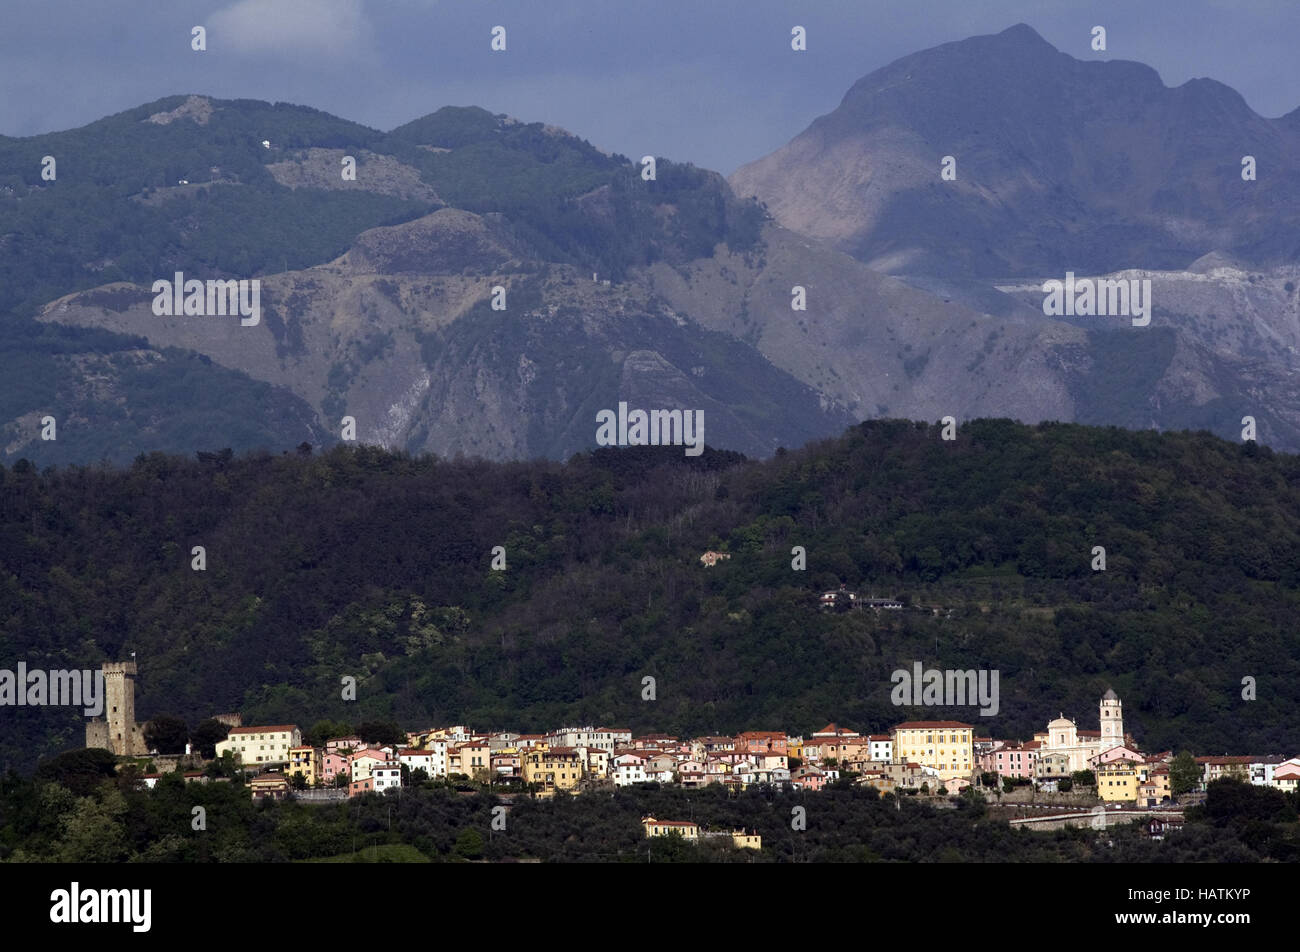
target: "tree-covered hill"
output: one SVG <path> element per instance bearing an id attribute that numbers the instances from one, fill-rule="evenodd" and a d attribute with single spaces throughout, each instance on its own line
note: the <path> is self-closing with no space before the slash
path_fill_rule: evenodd
<path id="1" fill-rule="evenodd" d="M 1198 433 L 1161 434 L 988 420 L 963 424 L 955 441 L 942 441 L 938 427 L 897 421 L 868 422 L 836 438 L 758 462 L 711 450 L 693 460 L 674 448 L 604 449 L 557 464 L 448 461 L 341 446 L 317 456 L 261 454 L 202 462 L 149 454 L 128 468 L 0 469 L 0 667 L 81 667 L 138 652 L 140 719 L 168 711 L 194 722 L 216 711 L 242 710 L 246 723 L 388 718 L 413 728 L 443 721 L 533 731 L 578 721 L 684 733 L 759 729 L 814 730 L 830 719 L 871 732 L 915 716 L 973 721 L 981 735 L 1027 737 L 1061 711 L 1095 730 L 1098 698 L 1111 685 L 1124 702 L 1125 726 L 1147 750 L 1294 754 L 1299 686 L 1300 459 Z M 926 667 L 999 670 L 1000 711 L 984 718 L 973 708 L 895 708 L 889 674 L 920 660 Z M 82 742 L 82 719 L 64 710 L 6 708 L 0 767 Z M 863 593 L 904 598 L 906 612 L 819 612 L 818 593 L 843 582 Z M 340 677 L 358 678 L 357 702 L 340 699 Z M 732 558 L 705 569 L 699 554 L 720 547 Z M 206 547 L 207 571 L 191 570 L 191 548 Z M 792 547 L 806 547 L 807 571 L 792 570 Z M 493 546 L 505 547 L 506 570 L 491 570 Z M 1106 571 L 1091 570 L 1095 545 L 1106 548 Z M 1242 699 L 1245 677 L 1256 678 L 1257 700 Z M 643 678 L 655 678 L 656 700 L 643 700 Z"/>
<path id="2" fill-rule="evenodd" d="M 379 194 L 290 188 L 279 185 L 265 167 L 292 150 L 310 147 L 362 148 L 382 134 L 311 108 L 253 101 L 214 101 L 202 122 L 186 116 L 165 122 L 149 120 L 184 105 L 186 97 L 176 96 L 138 107 L 76 129 L 17 139 L 0 137 L 0 311 L 28 315 L 39 305 L 72 291 L 122 280 L 146 285 L 179 269 L 194 277 L 251 277 L 274 270 L 306 267 L 339 255 L 363 229 L 417 217 L 430 205 Z M 42 178 L 44 156 L 55 158 L 56 179 Z"/>

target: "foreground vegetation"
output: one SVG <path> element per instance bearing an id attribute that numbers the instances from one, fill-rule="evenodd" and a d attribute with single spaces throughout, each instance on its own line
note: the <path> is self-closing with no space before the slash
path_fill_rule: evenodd
<path id="1" fill-rule="evenodd" d="M 1189 809 L 1184 829 L 1152 842 L 1140 823 L 1093 831 L 1028 832 L 989 818 L 982 797 L 954 797 L 952 809 L 940 809 L 923 798 L 878 796 L 874 789 L 841 784 L 815 794 L 752 790 L 731 797 L 719 786 L 690 791 L 649 785 L 534 801 L 522 795 L 509 801 L 504 830 L 493 829 L 493 808 L 506 802 L 489 793 L 436 783 L 329 804 L 265 801 L 254 804 L 242 783 L 187 784 L 177 775 L 165 775 L 153 791 L 134 790 L 129 776 L 107 779 L 79 753 L 66 756 L 34 780 L 11 775 L 0 784 L 0 859 L 11 861 L 140 862 L 392 862 L 524 860 L 610 862 L 1242 862 L 1300 860 L 1300 826 L 1295 795 L 1227 780 L 1211 783 L 1205 806 Z M 706 838 L 695 845 L 677 838 L 645 839 L 640 821 L 646 814 L 663 819 L 692 819 L 707 831 L 749 830 L 763 836 L 761 852 L 732 847 L 730 837 Z M 796 806 L 806 810 L 806 830 L 793 830 L 791 821 Z M 194 807 L 203 807 L 205 829 L 194 830 Z"/>

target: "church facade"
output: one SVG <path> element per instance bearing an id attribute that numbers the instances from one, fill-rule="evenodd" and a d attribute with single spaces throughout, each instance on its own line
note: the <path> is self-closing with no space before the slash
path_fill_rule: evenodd
<path id="1" fill-rule="evenodd" d="M 1101 755 L 1114 748 L 1124 746 L 1136 749 L 1124 733 L 1121 701 L 1112 689 L 1108 689 L 1101 699 L 1099 708 L 1100 730 L 1081 730 L 1074 721 L 1062 715 L 1048 723 L 1047 729 L 1033 735 L 1038 744 L 1040 775 L 1046 778 L 1065 775 L 1078 771 L 1094 769 Z"/>

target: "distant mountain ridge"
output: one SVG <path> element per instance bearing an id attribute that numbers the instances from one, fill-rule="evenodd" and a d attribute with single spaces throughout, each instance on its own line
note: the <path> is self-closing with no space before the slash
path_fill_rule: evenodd
<path id="1" fill-rule="evenodd" d="M 286 448 L 337 442 L 343 416 L 356 418 L 358 439 L 396 450 L 505 459 L 566 456 L 594 446 L 598 411 L 629 405 L 704 410 L 708 444 L 762 457 L 872 417 L 1070 420 L 1157 429 L 1204 428 L 1236 440 L 1244 416 L 1255 416 L 1261 442 L 1300 448 L 1300 389 L 1294 382 L 1299 306 L 1293 166 L 1300 117 L 1263 120 L 1222 84 L 1196 80 L 1171 91 L 1140 63 L 1076 61 L 1024 26 L 914 54 L 869 75 L 791 144 L 730 177 L 659 157 L 653 182 L 633 163 L 554 127 L 465 107 L 447 107 L 385 133 L 299 106 L 176 95 L 62 134 L 0 141 L 0 312 L 7 311 L 0 348 L 10 372 L 0 384 L 0 459 L 60 463 L 129 458 L 149 450 Z M 151 314 L 149 284 L 178 271 L 195 278 L 259 278 L 265 289 L 265 321 L 253 328 Z M 1155 287 L 1152 324 L 1043 316 L 1040 281 L 1119 268 Z M 1242 141 L 1259 162 L 1259 182 L 1240 181 Z M 61 420 L 58 442 L 40 440 L 40 421 L 51 412 Z M 57 183 L 40 179 L 41 155 L 61 156 Z M 940 158 L 957 158 L 957 181 L 939 181 Z M 808 310 L 791 309 L 794 288 L 803 288 Z M 356 179 L 339 174 L 346 156 L 356 158 Z"/>
<path id="2" fill-rule="evenodd" d="M 738 194 L 762 199 L 778 221 L 796 231 L 821 237 L 874 266 L 898 273 L 954 272 L 987 277 L 1031 276 L 1063 270 L 1102 273 L 1128 268 L 1182 269 L 1208 251 L 1226 251 L 1259 268 L 1294 262 L 1300 249 L 1300 119 L 1295 112 L 1275 121 L 1260 117 L 1233 89 L 1210 79 L 1195 79 L 1170 89 L 1148 65 L 1118 60 L 1082 61 L 1056 50 L 1025 23 L 996 34 L 976 37 L 912 54 L 861 78 L 845 95 L 840 105 L 775 153 L 740 168 L 729 179 Z M 947 154 L 956 158 L 957 180 L 940 181 L 940 160 Z M 1255 156 L 1258 180 L 1242 181 L 1242 156 Z"/>

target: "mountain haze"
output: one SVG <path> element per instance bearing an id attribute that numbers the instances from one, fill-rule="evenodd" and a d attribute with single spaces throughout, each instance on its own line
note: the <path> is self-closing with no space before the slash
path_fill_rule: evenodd
<path id="1" fill-rule="evenodd" d="M 358 439 L 398 450 L 502 459 L 561 458 L 594 445 L 596 411 L 628 406 L 703 409 L 707 443 L 758 457 L 832 433 L 861 418 L 1073 420 L 1138 428 L 1203 429 L 1238 439 L 1243 416 L 1256 417 L 1260 441 L 1300 448 L 1300 389 L 1293 383 L 1300 312 L 1295 251 L 1297 113 L 1272 121 L 1253 114 L 1230 88 L 1202 79 L 1169 90 L 1148 66 L 1070 58 L 1023 25 L 914 54 L 862 78 L 837 108 L 779 151 L 737 171 L 731 179 L 659 156 L 653 182 L 635 164 L 555 127 L 466 107 L 446 107 L 385 133 L 299 106 L 176 95 L 67 132 L 0 142 L 0 347 L 11 371 L 0 385 L 0 443 L 8 460 L 26 456 L 41 464 L 129 458 L 149 450 L 284 448 L 337 441 L 343 416 L 356 418 Z M 1126 318 L 1045 318 L 1040 283 L 1072 272 L 1152 281 L 1151 326 L 1134 328 Z M 188 278 L 260 279 L 264 315 L 255 328 L 225 318 L 153 316 L 151 283 L 180 271 Z M 40 178 L 41 156 L 59 156 L 58 181 Z M 1256 156 L 1259 181 L 1241 181 L 1241 155 Z M 39 439 L 47 413 L 60 420 L 58 441 Z M 957 158 L 957 181 L 939 180 L 942 156 Z M 795 286 L 805 289 L 807 310 L 790 308 Z M 339 174 L 346 156 L 357 159 L 355 181 Z"/>
<path id="2" fill-rule="evenodd" d="M 838 108 L 817 120 L 785 147 L 736 171 L 729 179 L 737 194 L 760 198 L 779 222 L 796 231 L 825 239 L 878 268 L 896 272 L 1031 277 L 1071 269 L 1079 273 L 1105 273 L 1126 268 L 1181 269 L 1211 250 L 1226 251 L 1260 267 L 1295 261 L 1300 247 L 1300 141 L 1295 114 L 1273 121 L 1255 114 L 1236 91 L 1210 79 L 1195 79 L 1175 88 L 1166 87 L 1152 68 L 1128 61 L 1081 61 L 1057 50 L 1022 23 L 995 35 L 973 37 L 907 56 L 862 78 L 847 92 Z M 957 180 L 940 181 L 940 161 L 946 154 L 956 158 Z M 1258 181 L 1242 181 L 1242 156 L 1257 158 Z"/>

